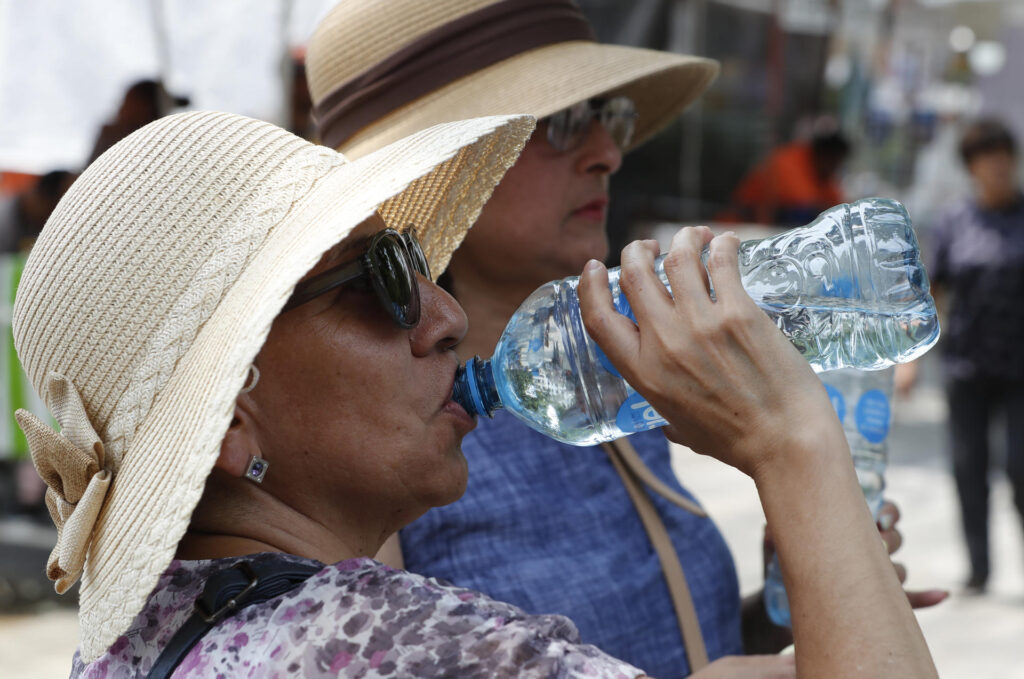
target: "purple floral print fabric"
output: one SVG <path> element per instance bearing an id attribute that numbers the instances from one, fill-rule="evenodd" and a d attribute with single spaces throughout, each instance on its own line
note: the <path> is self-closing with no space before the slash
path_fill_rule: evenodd
<path id="1" fill-rule="evenodd" d="M 248 606 L 211 629 L 181 662 L 173 677 L 585 677 L 629 679 L 643 672 L 581 642 L 572 621 L 557 615 L 529 615 L 514 606 L 492 600 L 485 595 L 389 567 L 367 558 L 357 558 L 330 565 L 279 598 Z M 98 660 L 84 665 L 76 653 L 70 677 L 85 679 L 104 677 L 114 679 L 145 676 L 165 645 L 191 613 L 191 607 L 210 574 L 239 560 L 234 558 L 208 561 L 173 561 L 133 624 Z M 298 562 L 317 563 L 296 557 L 286 557 Z"/>

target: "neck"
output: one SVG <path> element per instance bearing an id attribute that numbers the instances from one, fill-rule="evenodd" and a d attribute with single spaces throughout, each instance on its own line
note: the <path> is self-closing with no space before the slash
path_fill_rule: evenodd
<path id="1" fill-rule="evenodd" d="M 486 359 L 491 356 L 497 343 L 509 320 L 520 305 L 543 281 L 515 286 L 505 284 L 497 285 L 484 279 L 465 276 L 454 282 L 454 294 L 469 318 L 469 328 L 463 340 L 456 348 L 460 358 L 466 360 L 476 355 Z"/>
<path id="2" fill-rule="evenodd" d="M 369 524 L 362 520 L 347 521 L 342 518 L 330 522 L 330 528 L 323 522 L 310 517 L 275 497 L 262 488 L 244 479 L 230 477 L 215 469 L 208 480 L 204 495 L 193 514 L 188 530 L 179 544 L 176 557 L 182 559 L 211 559 L 245 555 L 260 552 L 283 552 L 331 563 L 362 556 L 374 556 L 391 531 L 379 527 L 360 528 Z"/>

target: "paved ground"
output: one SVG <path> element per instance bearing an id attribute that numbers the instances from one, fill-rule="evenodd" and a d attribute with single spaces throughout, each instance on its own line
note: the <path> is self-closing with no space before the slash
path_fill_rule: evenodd
<path id="1" fill-rule="evenodd" d="M 947 473 L 943 429 L 944 405 L 933 376 L 907 401 L 896 403 L 896 424 L 891 435 L 891 460 L 888 495 L 901 507 L 904 517 L 900 524 L 905 544 L 899 555 L 910 572 L 909 587 L 944 587 L 956 592 L 966 570 L 966 559 L 961 546 L 953 484 Z M 943 679 L 1024 679 L 1024 541 L 1005 481 L 997 480 L 992 511 L 994 552 L 994 572 L 989 595 L 971 598 L 958 596 L 918 615 Z M 714 461 L 682 450 L 676 452 L 676 469 L 710 509 L 734 551 L 744 592 L 751 591 L 761 586 L 760 540 L 763 518 L 751 481 L 737 472 Z M 67 677 L 77 633 L 73 612 L 51 606 L 33 615 L 0 615 L 0 677 Z"/>

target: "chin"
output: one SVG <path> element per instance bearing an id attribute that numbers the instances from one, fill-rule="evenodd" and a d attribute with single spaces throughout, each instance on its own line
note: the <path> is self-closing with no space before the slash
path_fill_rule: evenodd
<path id="1" fill-rule="evenodd" d="M 431 490 L 424 498 L 425 503 L 431 507 L 437 507 L 450 504 L 461 498 L 466 489 L 468 480 L 468 465 L 461 451 L 461 447 L 457 443 L 436 469 Z M 441 465 L 445 466 L 443 471 Z"/>
<path id="2" fill-rule="evenodd" d="M 461 461 L 460 472 L 452 478 L 452 483 L 443 499 L 437 506 L 441 506 L 453 503 L 462 497 L 466 490 L 468 482 L 468 467 L 464 457 L 462 457 L 461 449 L 457 451 Z"/>

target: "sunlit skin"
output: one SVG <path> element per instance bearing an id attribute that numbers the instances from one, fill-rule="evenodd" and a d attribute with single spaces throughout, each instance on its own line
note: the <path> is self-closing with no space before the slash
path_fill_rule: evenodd
<path id="1" fill-rule="evenodd" d="M 421 276 L 422 321 L 412 330 L 401 329 L 392 321 L 371 288 L 347 286 L 279 315 L 254 363 L 260 368 L 260 381 L 251 392 L 238 396 L 234 419 L 224 441 L 221 455 L 178 556 L 202 553 L 207 558 L 234 551 L 285 551 L 329 562 L 374 554 L 387 536 L 433 507 L 453 502 L 464 492 L 468 469 L 460 448 L 461 439 L 475 424 L 450 398 L 457 361 L 453 348 L 466 332 L 467 318 L 453 297 Z M 364 240 L 328 253 L 306 278 L 361 255 L 366 246 Z M 259 455 L 271 464 L 263 485 L 258 486 L 242 478 L 250 455 Z M 376 216 L 367 234 L 385 227 Z"/>

